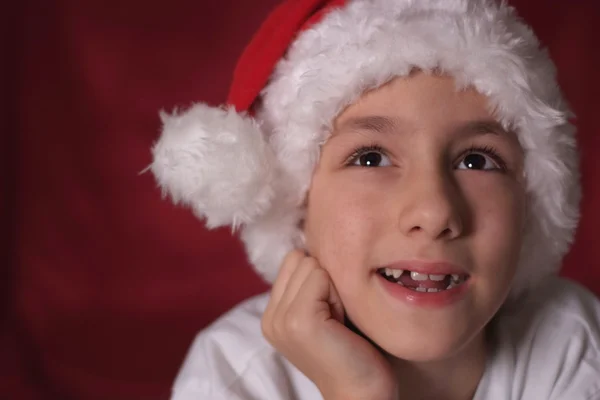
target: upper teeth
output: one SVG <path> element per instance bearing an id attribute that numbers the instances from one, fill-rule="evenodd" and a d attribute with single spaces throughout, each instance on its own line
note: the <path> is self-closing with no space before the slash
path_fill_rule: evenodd
<path id="1" fill-rule="evenodd" d="M 398 278 L 402 275 L 404 271 L 395 269 L 386 268 L 385 270 L 385 274 L 388 276 L 392 276 L 397 279 Z"/>
<path id="2" fill-rule="evenodd" d="M 441 274 L 425 274 L 417 272 L 411 271 L 410 274 L 411 278 L 416 281 L 424 281 L 428 280 L 437 281 L 443 281 L 449 275 Z M 398 279 L 404 272 L 404 270 L 393 269 L 389 268 L 385 268 L 384 272 L 386 276 L 395 277 L 393 278 Z M 453 282 L 457 283 L 461 281 L 460 275 L 456 274 L 452 274 L 451 277 Z"/>
<path id="3" fill-rule="evenodd" d="M 424 281 L 429 279 L 428 275 L 427 274 L 423 274 L 416 272 L 411 272 L 411 278 L 416 281 Z"/>
<path id="4" fill-rule="evenodd" d="M 430 274 L 429 277 L 430 280 L 435 281 L 443 281 L 446 277 L 446 275 L 440 275 Z"/>

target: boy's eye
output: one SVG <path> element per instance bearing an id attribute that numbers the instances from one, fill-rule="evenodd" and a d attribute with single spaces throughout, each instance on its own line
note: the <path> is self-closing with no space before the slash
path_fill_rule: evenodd
<path id="1" fill-rule="evenodd" d="M 371 149 L 363 149 L 353 156 L 350 164 L 355 166 L 368 167 L 385 167 L 392 165 L 389 159 L 381 150 Z"/>
<path id="2" fill-rule="evenodd" d="M 485 154 L 481 152 L 473 152 L 468 153 L 463 157 L 458 166 L 457 169 L 484 170 L 498 170 L 503 169 L 501 165 L 492 158 L 492 156 Z"/>
<path id="3" fill-rule="evenodd" d="M 465 152 L 456 168 L 458 169 L 492 171 L 506 171 L 506 165 L 503 160 L 493 148 L 486 147 L 482 148 L 472 148 Z M 387 167 L 392 165 L 390 158 L 386 155 L 384 150 L 378 146 L 362 147 L 355 151 L 349 159 L 347 165 L 363 167 Z"/>

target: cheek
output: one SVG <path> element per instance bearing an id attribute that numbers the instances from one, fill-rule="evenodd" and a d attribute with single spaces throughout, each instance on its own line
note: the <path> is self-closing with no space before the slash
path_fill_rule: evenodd
<path id="1" fill-rule="evenodd" d="M 314 175 L 308 198 L 307 214 L 304 227 L 307 249 L 328 271 L 334 280 L 349 278 L 352 274 L 341 273 L 351 268 L 358 268 L 367 261 L 367 251 L 371 246 L 373 241 L 377 236 L 378 224 L 378 206 L 375 202 L 371 191 L 357 185 L 355 180 L 350 179 L 344 180 L 342 174 L 334 179 L 325 176 Z"/>
<path id="2" fill-rule="evenodd" d="M 472 236 L 475 243 L 474 249 L 476 257 L 488 259 L 484 264 L 496 266 L 496 271 L 500 267 L 510 275 L 516 264 L 520 249 L 522 237 L 522 228 L 525 215 L 525 193 L 521 184 L 506 177 L 488 177 L 482 176 L 467 182 L 463 186 L 466 199 L 472 214 Z"/>

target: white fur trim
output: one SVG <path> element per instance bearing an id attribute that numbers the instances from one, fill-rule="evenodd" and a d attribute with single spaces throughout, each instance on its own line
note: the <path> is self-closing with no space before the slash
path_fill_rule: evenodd
<path id="1" fill-rule="evenodd" d="M 168 193 L 175 203 L 183 203 L 190 206 L 198 217 L 206 219 L 206 225 L 211 228 L 227 225 L 237 226 L 252 222 L 270 209 L 274 197 L 273 186 L 277 173 L 277 162 L 256 121 L 247 116 L 239 114 L 233 109 L 214 108 L 203 104 L 198 104 L 181 114 L 175 112 L 171 115 L 161 114 L 163 122 L 163 132 L 152 150 L 154 158 L 151 168 L 164 194 Z"/>
<path id="2" fill-rule="evenodd" d="M 344 8 L 333 11 L 321 22 L 299 35 L 278 67 L 264 93 L 263 107 L 257 116 L 264 124 L 265 131 L 286 175 L 291 178 L 287 213 L 279 209 L 280 215 L 298 216 L 298 205 L 305 195 L 319 155 L 319 146 L 329 137 L 332 121 L 341 111 L 367 90 L 376 88 L 398 76 L 405 76 L 415 68 L 427 71 L 438 69 L 454 77 L 460 87 L 471 86 L 489 98 L 495 115 L 503 124 L 516 130 L 526 155 L 529 222 L 516 281 L 515 294 L 547 275 L 556 272 L 573 236 L 577 222 L 580 193 L 577 156 L 573 127 L 566 121 L 570 113 L 557 86 L 554 66 L 530 29 L 514 16 L 514 9 L 488 0 L 355 0 Z M 296 223 L 286 221 L 257 225 L 246 232 L 244 239 L 253 263 L 264 276 L 275 277 L 284 252 L 301 235 Z M 268 244 L 276 260 L 253 256 L 257 251 L 256 246 L 263 248 Z"/>
<path id="3" fill-rule="evenodd" d="M 264 218 L 257 222 L 243 227 L 241 234 L 241 238 L 246 247 L 250 262 L 254 265 L 257 272 L 268 282 L 273 282 L 277 276 L 282 260 L 288 252 L 295 248 L 302 248 L 304 244 L 302 232 L 298 227 L 298 223 L 301 218 L 301 212 L 297 206 L 295 207 L 280 207 L 272 212 L 267 218 Z"/>

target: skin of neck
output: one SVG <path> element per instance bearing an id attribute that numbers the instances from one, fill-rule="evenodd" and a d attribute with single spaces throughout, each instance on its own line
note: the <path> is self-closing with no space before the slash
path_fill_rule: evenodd
<path id="1" fill-rule="evenodd" d="M 479 383 L 484 373 L 487 359 L 488 344 L 485 333 L 483 330 L 461 350 L 446 359 L 426 362 L 416 362 L 408 361 L 386 354 L 396 374 L 399 388 L 399 399 L 440 400 L 469 400 L 474 397 Z"/>
<path id="2" fill-rule="evenodd" d="M 399 389 L 398 400 L 472 400 L 485 371 L 490 344 L 490 339 L 487 334 L 485 328 L 464 347 L 446 359 L 424 362 L 414 362 L 398 358 L 386 352 L 373 341 L 359 330 L 349 318 L 345 315 L 345 326 L 368 341 L 380 350 L 389 361 L 395 373 Z"/>

